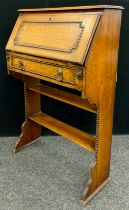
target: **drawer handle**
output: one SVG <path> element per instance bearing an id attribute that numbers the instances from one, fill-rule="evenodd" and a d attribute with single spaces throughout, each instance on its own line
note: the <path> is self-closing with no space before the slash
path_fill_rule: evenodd
<path id="1" fill-rule="evenodd" d="M 56 80 L 61 81 L 63 80 L 63 71 L 59 69 L 58 69 L 56 74 L 55 75 Z"/>
<path id="2" fill-rule="evenodd" d="M 19 69 L 22 70 L 23 70 L 24 66 L 24 64 L 22 60 L 19 60 Z"/>
<path id="3" fill-rule="evenodd" d="M 83 78 L 83 71 L 81 69 L 76 71 L 76 76 L 78 80 L 82 80 Z"/>

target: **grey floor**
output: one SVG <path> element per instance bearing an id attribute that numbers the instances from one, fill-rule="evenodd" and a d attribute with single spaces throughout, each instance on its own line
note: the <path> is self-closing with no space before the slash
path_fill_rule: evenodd
<path id="1" fill-rule="evenodd" d="M 0 210 L 79 210 L 83 209 L 90 210 L 129 210 L 129 136 L 113 136 L 113 138 L 111 168 L 111 180 L 101 192 L 85 207 L 81 206 L 79 199 L 81 196 L 87 180 L 89 176 L 89 166 L 94 159 L 94 156 L 89 152 L 61 137 L 57 136 L 44 136 L 41 140 L 15 155 L 11 153 L 11 149 L 15 143 L 16 138 L 12 137 L 6 138 L 0 138 Z"/>

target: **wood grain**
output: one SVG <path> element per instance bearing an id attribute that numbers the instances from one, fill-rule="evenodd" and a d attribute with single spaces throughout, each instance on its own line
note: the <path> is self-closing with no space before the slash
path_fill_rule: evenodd
<path id="1" fill-rule="evenodd" d="M 95 152 L 95 137 L 94 137 L 91 135 L 84 132 L 73 127 L 58 120 L 54 118 L 49 116 L 49 115 L 42 113 L 38 113 L 36 114 L 31 116 L 28 118 L 35 122 L 63 136 L 77 144 L 78 144 L 84 148 L 89 150 L 93 152 Z"/>
<path id="2" fill-rule="evenodd" d="M 26 12 L 40 12 L 44 11 L 42 12 L 48 11 L 52 11 L 50 12 L 55 11 L 59 11 L 57 12 L 62 11 L 63 11 L 63 12 L 68 10 L 68 12 L 72 11 L 76 11 L 77 13 L 77 10 L 85 10 L 100 9 L 119 9 L 117 10 L 125 9 L 121 6 L 107 5 L 95 5 L 89 6 L 89 5 L 87 6 L 82 6 L 70 7 L 66 7 L 50 8 L 46 8 L 30 9 L 20 9 L 17 11 Z"/>
<path id="3" fill-rule="evenodd" d="M 41 84 L 37 84 L 39 85 L 36 85 L 29 87 L 29 89 L 35 92 L 37 92 L 44 95 L 55 99 L 66 103 L 88 111 L 95 113 L 97 112 L 96 106 L 94 104 L 90 104 L 87 99 L 82 99 L 81 97 L 74 94 L 71 94 L 65 91 L 60 91 L 62 90 L 57 89 L 47 86 Z"/>
<path id="4" fill-rule="evenodd" d="M 33 55 L 65 61 L 82 64 L 84 63 L 86 55 L 87 55 L 90 44 L 101 15 L 101 12 L 94 12 L 90 13 L 68 14 L 65 15 L 63 14 L 46 14 L 48 15 L 41 14 L 34 14 L 34 15 L 23 13 L 18 19 L 6 47 L 7 50 L 12 50 L 16 52 Z"/>
<path id="5" fill-rule="evenodd" d="M 97 105 L 98 110 L 97 115 L 97 120 L 96 133 L 97 137 L 96 144 L 96 160 L 93 168 L 92 169 L 91 178 L 90 178 L 83 195 L 82 202 L 85 206 L 89 200 L 89 198 L 93 198 L 95 192 L 107 183 L 106 180 L 108 180 L 110 175 L 110 162 L 111 154 L 112 132 L 113 121 L 114 101 L 115 97 L 116 75 L 118 59 L 119 38 L 121 21 L 121 10 L 105 10 L 99 26 L 97 30 L 96 35 L 89 53 L 86 64 L 86 78 L 85 76 L 86 82 L 86 95 L 89 100 Z M 112 30 L 109 29 L 112 28 Z"/>
<path id="6" fill-rule="evenodd" d="M 95 161 L 91 164 L 90 176 L 81 199 L 82 204 L 85 205 L 102 189 L 109 180 L 110 172 L 110 166 L 112 135 L 113 118 L 116 80 L 118 58 L 119 40 L 120 34 L 121 16 L 123 7 L 106 5 L 96 5 L 96 6 L 57 8 L 44 9 L 22 10 L 20 15 L 17 21 L 6 48 L 7 54 L 7 60 L 8 72 L 15 77 L 21 79 L 25 84 L 25 100 L 26 120 L 22 127 L 22 133 L 15 147 L 16 152 L 37 140 L 41 134 L 41 125 L 65 137 L 78 144 L 84 148 L 95 153 Z M 97 117 L 96 124 L 96 137 L 77 129 L 41 112 L 40 94 L 42 94 L 55 99 L 95 113 Z M 80 96 L 70 94 L 69 90 L 66 92 L 48 86 L 41 85 L 39 79 L 40 79 L 82 92 Z"/>

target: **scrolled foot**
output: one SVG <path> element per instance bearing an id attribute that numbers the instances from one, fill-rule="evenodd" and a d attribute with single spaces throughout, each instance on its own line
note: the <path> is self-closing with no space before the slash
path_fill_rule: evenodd
<path id="1" fill-rule="evenodd" d="M 30 144 L 31 144 L 36 141 L 40 139 L 39 138 L 41 135 L 41 126 L 40 126 L 34 122 L 30 121 L 32 120 L 28 120 L 24 122 L 22 126 L 22 132 L 14 148 L 13 147 L 13 152 L 16 153 Z"/>
<path id="2" fill-rule="evenodd" d="M 100 177 L 97 169 L 97 165 L 96 162 L 92 164 L 91 167 L 90 172 L 91 170 L 91 176 L 88 181 L 82 197 L 81 200 L 82 205 L 85 206 L 99 191 L 106 185 L 110 178 L 109 177 L 105 179 L 100 175 Z"/>

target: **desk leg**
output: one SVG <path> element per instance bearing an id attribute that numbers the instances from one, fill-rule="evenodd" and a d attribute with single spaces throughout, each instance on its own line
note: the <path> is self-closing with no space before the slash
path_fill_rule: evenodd
<path id="1" fill-rule="evenodd" d="M 41 126 L 34 122 L 28 119 L 28 116 L 35 114 L 39 112 L 40 112 L 41 108 L 40 99 L 40 94 L 34 92 L 28 89 L 27 87 L 36 83 L 40 81 L 39 80 L 34 79 L 30 80 L 28 81 L 30 82 L 24 83 L 24 87 L 25 103 L 25 121 L 22 126 L 22 132 L 17 142 L 13 151 L 15 153 L 19 151 L 30 144 L 38 140 L 41 135 Z"/>
<path id="2" fill-rule="evenodd" d="M 96 145 L 96 160 L 94 164 L 92 164 L 91 171 L 91 176 L 89 179 L 82 197 L 81 202 L 84 206 L 85 205 L 102 189 L 109 180 L 110 166 L 111 145 L 112 137 L 112 121 L 113 115 L 111 114 L 112 112 L 112 107 L 110 107 L 109 110 L 104 108 L 100 109 L 97 114 L 97 126 Z"/>

